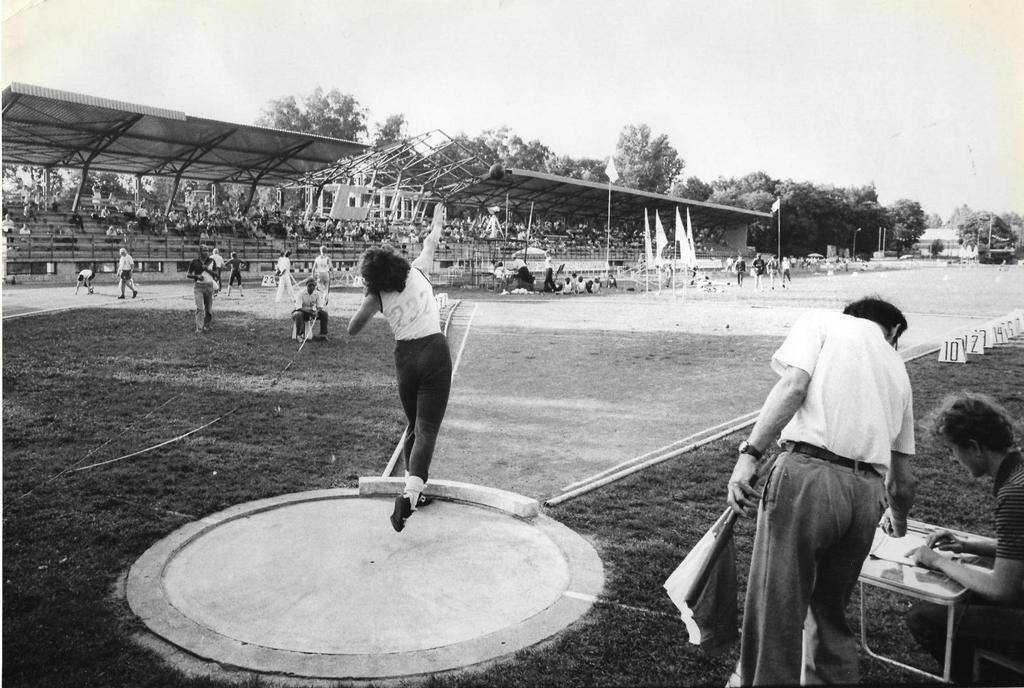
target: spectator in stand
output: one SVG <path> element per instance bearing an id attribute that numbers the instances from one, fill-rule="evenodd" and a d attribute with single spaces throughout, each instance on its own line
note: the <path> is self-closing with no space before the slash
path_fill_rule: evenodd
<path id="1" fill-rule="evenodd" d="M 138 223 L 138 227 L 141 232 L 144 232 L 148 230 L 150 224 L 148 211 L 144 204 L 140 204 L 136 216 Z"/>
<path id="2" fill-rule="evenodd" d="M 19 231 L 19 235 L 23 236 L 27 236 L 31 235 L 31 230 L 29 229 L 27 225 L 23 224 Z"/>
<path id="3" fill-rule="evenodd" d="M 15 227 L 15 223 L 11 217 L 10 213 L 6 213 L 4 219 L 2 223 L 3 232 L 7 234 L 12 233 Z"/>
<path id="4" fill-rule="evenodd" d="M 76 210 L 71 216 L 70 220 L 70 224 L 75 227 L 77 227 L 78 231 L 84 231 L 84 222 L 82 217 L 80 213 Z"/>

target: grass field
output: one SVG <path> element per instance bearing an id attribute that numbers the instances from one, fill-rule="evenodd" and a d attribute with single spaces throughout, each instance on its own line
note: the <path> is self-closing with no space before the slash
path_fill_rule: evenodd
<path id="1" fill-rule="evenodd" d="M 308 343 L 297 356 L 278 318 L 223 308 L 210 336 L 195 337 L 186 304 L 175 309 L 77 310 L 4 322 L 3 682 L 10 686 L 202 686 L 223 684 L 184 677 L 131 639 L 143 629 L 114 594 L 118 580 L 146 547 L 183 524 L 232 505 L 274 495 L 328 487 L 355 486 L 358 476 L 379 474 L 404 424 L 394 388 L 389 331 L 378 318 L 360 339 Z M 595 545 L 606 567 L 606 593 L 585 620 L 543 645 L 483 671 L 430 679 L 429 685 L 722 685 L 736 655 L 708 659 L 685 643 L 685 632 L 660 585 L 721 510 L 736 438 L 729 438 L 547 511 Z M 558 374 L 565 396 L 590 398 L 569 388 L 574 374 L 610 378 L 632 374 L 651 378 L 649 356 L 666 367 L 711 367 L 721 358 L 741 376 L 763 375 L 773 338 L 749 333 L 741 357 L 720 334 L 686 333 L 686 348 L 651 333 L 625 333 L 570 357 L 534 364 L 538 375 Z M 1024 349 L 1012 345 L 961 366 L 942 365 L 928 358 L 909 363 L 917 414 L 922 415 L 950 390 L 969 389 L 991 393 L 1024 418 Z M 990 534 L 991 485 L 974 481 L 921 437 L 916 467 L 920 482 L 915 518 Z M 930 660 L 913 651 L 901 624 L 903 600 L 875 594 L 870 599 L 876 649 L 925 664 Z M 463 438 L 477 425 L 486 426 L 487 409 L 472 423 L 459 415 L 459 404 L 470 405 L 489 377 L 475 368 L 468 347 L 449 416 L 453 435 Z M 644 402 L 668 407 L 650 417 L 661 426 L 679 389 L 666 384 L 622 405 L 631 412 Z M 866 683 L 916 683 L 915 677 L 863 659 Z M 129 459 L 72 472 L 154 445 L 211 422 L 210 426 L 182 440 Z M 752 523 L 738 528 L 741 579 L 749 551 Z M 483 467 L 508 455 L 504 443 L 485 456 L 474 447 L 472 460 Z M 560 415 L 545 430 L 545 446 L 557 446 Z M 579 384 L 597 395 L 605 383 L 581 378 Z M 454 457 L 447 470 L 455 473 L 471 459 Z M 680 351 L 701 351 L 701 358 L 686 358 Z M 654 434 L 680 435 L 660 426 Z M 530 473 L 526 464 L 507 473 Z"/>

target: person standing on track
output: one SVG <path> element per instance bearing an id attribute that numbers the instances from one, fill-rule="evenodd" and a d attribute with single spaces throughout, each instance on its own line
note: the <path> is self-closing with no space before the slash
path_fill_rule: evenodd
<path id="1" fill-rule="evenodd" d="M 213 266 L 215 283 L 215 294 L 221 291 L 222 283 L 221 273 L 226 261 L 220 254 L 219 248 L 216 247 L 212 249 L 211 260 L 213 262 Z"/>
<path id="2" fill-rule="evenodd" d="M 764 280 L 767 270 L 767 262 L 762 258 L 761 254 L 758 253 L 751 265 L 754 270 L 755 290 L 759 291 L 763 291 L 765 286 Z"/>
<path id="3" fill-rule="evenodd" d="M 403 452 L 407 472 L 404 492 L 396 498 L 390 524 L 400 532 L 411 514 L 429 501 L 422 494 L 425 486 L 439 431 L 447 406 L 451 384 L 452 364 L 448 343 L 440 327 L 439 309 L 427 274 L 431 268 L 443 226 L 443 206 L 439 201 L 434 210 L 432 229 L 424 241 L 422 253 L 411 263 L 388 249 L 374 248 L 366 251 L 359 266 L 364 285 L 364 300 L 347 327 L 350 335 L 357 335 L 379 310 L 386 318 L 396 339 L 394 354 L 400 399 L 408 421 L 404 436 Z"/>
<path id="4" fill-rule="evenodd" d="M 324 302 L 326 305 L 330 289 L 330 273 L 334 268 L 331 258 L 327 254 L 326 246 L 321 245 L 319 249 L 319 253 L 313 262 L 313 276 L 320 291 L 324 296 Z"/>
<path id="5" fill-rule="evenodd" d="M 137 297 L 137 290 L 133 278 L 134 260 L 124 247 L 119 249 L 119 258 L 117 268 L 117 273 L 120 289 L 120 294 L 119 299 L 124 299 L 126 286 L 132 290 L 133 298 Z"/>
<path id="6" fill-rule="evenodd" d="M 783 288 L 786 288 L 786 282 L 792 282 L 791 275 L 792 262 L 791 257 L 787 256 L 782 259 L 782 274 L 781 283 Z"/>
<path id="7" fill-rule="evenodd" d="M 210 330 L 213 316 L 213 298 L 215 286 L 215 265 L 210 256 L 209 249 L 205 246 L 200 246 L 198 258 L 192 259 L 186 277 L 195 281 L 194 292 L 196 309 L 195 318 L 196 333 Z"/>
<path id="8" fill-rule="evenodd" d="M 225 263 L 230 267 L 229 283 L 229 287 L 226 295 L 230 297 L 233 286 L 237 283 L 239 293 L 240 297 L 244 297 L 242 286 L 242 278 L 241 269 L 243 261 L 237 257 L 237 252 L 232 251 L 230 259 Z"/>
<path id="9" fill-rule="evenodd" d="M 279 303 L 283 301 L 287 295 L 288 301 L 294 301 L 295 293 L 293 282 L 291 275 L 291 268 L 290 251 L 282 251 L 276 265 L 276 273 L 278 280 L 278 287 L 275 299 L 275 302 Z"/>

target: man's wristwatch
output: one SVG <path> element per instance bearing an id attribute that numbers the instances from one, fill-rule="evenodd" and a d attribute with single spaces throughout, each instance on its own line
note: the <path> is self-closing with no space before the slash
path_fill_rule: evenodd
<path id="1" fill-rule="evenodd" d="M 747 454 L 754 457 L 756 461 L 760 461 L 763 457 L 763 452 L 752 446 L 748 441 L 745 440 L 739 444 L 738 450 L 739 454 Z"/>

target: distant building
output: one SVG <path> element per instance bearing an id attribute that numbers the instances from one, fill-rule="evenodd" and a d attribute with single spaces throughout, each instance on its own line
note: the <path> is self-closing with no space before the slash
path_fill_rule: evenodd
<path id="1" fill-rule="evenodd" d="M 962 255 L 962 250 L 967 251 L 960 244 L 960 239 L 954 227 L 936 227 L 927 228 L 912 248 L 923 256 L 931 256 L 931 248 L 936 239 L 941 240 L 944 247 L 938 256 L 946 258 L 953 258 L 970 257 L 965 254 Z"/>

